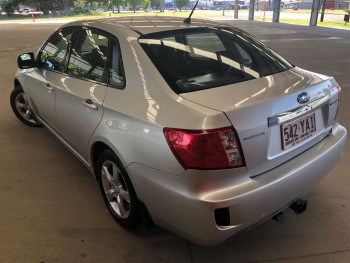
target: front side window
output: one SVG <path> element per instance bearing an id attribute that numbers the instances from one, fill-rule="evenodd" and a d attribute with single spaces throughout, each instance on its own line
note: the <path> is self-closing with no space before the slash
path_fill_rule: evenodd
<path id="1" fill-rule="evenodd" d="M 55 33 L 43 47 L 40 52 L 40 56 L 39 60 L 43 68 L 60 71 L 61 72 L 65 71 L 65 63 L 71 42 L 71 39 L 75 28 L 70 28 L 66 28 L 62 29 Z"/>
<path id="2" fill-rule="evenodd" d="M 108 36 L 100 31 L 92 29 L 83 28 L 79 31 L 76 42 L 71 52 L 68 65 L 67 73 L 78 77 L 101 82 L 106 82 L 107 51 L 108 51 Z"/>
<path id="3" fill-rule="evenodd" d="M 139 42 L 145 51 L 169 85 L 177 94 L 195 91 L 227 85 L 259 78 L 287 70 L 293 66 L 263 44 L 248 34 L 240 30 L 233 28 L 200 28 L 189 30 L 176 30 L 168 32 L 148 34 L 140 37 Z"/>

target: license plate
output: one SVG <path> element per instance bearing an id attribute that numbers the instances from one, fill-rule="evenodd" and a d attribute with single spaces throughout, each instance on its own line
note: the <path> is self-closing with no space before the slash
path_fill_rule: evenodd
<path id="1" fill-rule="evenodd" d="M 309 138 L 315 134 L 316 130 L 316 124 L 315 113 L 310 114 L 292 121 L 284 124 L 281 126 L 282 142 L 282 146 L 283 150 L 286 150 L 294 146 L 308 138 Z"/>

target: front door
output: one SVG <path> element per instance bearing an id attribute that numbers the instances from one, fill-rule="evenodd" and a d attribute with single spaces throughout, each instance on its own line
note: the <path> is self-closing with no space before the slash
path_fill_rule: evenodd
<path id="1" fill-rule="evenodd" d="M 59 123 L 59 132 L 63 135 L 65 140 L 70 144 L 72 148 L 80 154 L 82 158 L 87 159 L 89 140 L 102 118 L 103 110 L 102 106 L 107 89 L 107 62 L 108 36 L 104 33 L 94 29 L 83 28 L 78 31 L 76 40 L 72 47 L 71 55 L 68 62 L 67 71 L 67 76 L 61 77 L 56 84 L 55 93 L 56 91 L 56 112 Z"/>
<path id="2" fill-rule="evenodd" d="M 56 84 L 58 79 L 60 78 L 65 70 L 65 60 L 67 59 L 67 55 L 74 28 L 70 27 L 58 31 L 52 35 L 39 52 L 38 63 L 38 67 L 33 69 L 28 75 L 28 82 L 33 82 L 29 85 L 27 85 L 29 88 L 28 92 L 30 96 L 32 105 L 35 112 L 46 124 L 53 128 L 57 128 L 57 121 L 55 109 Z"/>

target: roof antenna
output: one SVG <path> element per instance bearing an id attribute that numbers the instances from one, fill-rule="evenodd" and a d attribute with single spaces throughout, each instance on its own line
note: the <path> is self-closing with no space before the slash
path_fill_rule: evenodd
<path id="1" fill-rule="evenodd" d="M 200 0 L 197 0 L 197 1 L 194 6 L 188 18 L 187 18 L 182 22 L 189 24 L 191 24 L 191 17 L 199 1 Z"/>

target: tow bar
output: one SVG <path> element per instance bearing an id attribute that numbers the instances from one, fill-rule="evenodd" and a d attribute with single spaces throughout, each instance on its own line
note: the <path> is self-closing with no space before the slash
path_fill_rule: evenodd
<path id="1" fill-rule="evenodd" d="M 296 215 L 301 214 L 306 210 L 307 206 L 307 202 L 306 200 L 298 199 L 290 205 L 289 208 L 294 211 Z M 283 223 L 285 219 L 284 213 L 283 212 L 279 212 L 279 213 L 272 217 L 272 219 L 276 221 L 276 222 Z"/>
<path id="2" fill-rule="evenodd" d="M 294 214 L 301 214 L 306 210 L 307 206 L 307 202 L 306 200 L 298 199 L 288 207 L 291 209 L 296 213 Z"/>

